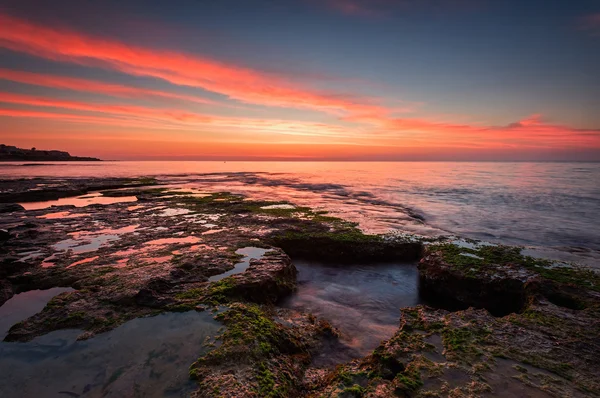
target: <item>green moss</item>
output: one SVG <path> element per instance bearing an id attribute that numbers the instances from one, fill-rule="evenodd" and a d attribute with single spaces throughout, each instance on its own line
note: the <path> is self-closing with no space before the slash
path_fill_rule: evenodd
<path id="1" fill-rule="evenodd" d="M 340 395 L 346 397 L 353 397 L 360 398 L 364 396 L 366 392 L 365 388 L 357 384 L 355 384 L 349 387 L 346 387 Z"/>
<path id="2" fill-rule="evenodd" d="M 342 231 L 328 231 L 306 232 L 301 232 L 289 231 L 282 235 L 278 236 L 278 240 L 288 240 L 295 241 L 293 240 L 309 241 L 317 239 L 326 239 L 333 242 L 354 243 L 380 243 L 384 241 L 381 235 L 368 235 L 357 229 L 354 228 Z"/>
<path id="3" fill-rule="evenodd" d="M 455 328 L 449 326 L 442 330 L 442 339 L 444 346 L 449 354 L 454 356 L 458 359 L 467 362 L 471 362 L 476 358 L 481 356 L 482 352 L 479 347 L 484 344 L 491 333 L 491 330 L 484 328 L 479 328 L 475 326 L 471 327 L 465 327 Z"/>
<path id="4" fill-rule="evenodd" d="M 287 372 L 282 370 L 280 362 L 272 358 L 283 358 L 287 355 L 299 354 L 305 350 L 302 344 L 282 326 L 273 321 L 258 305 L 250 304 L 235 303 L 226 311 L 218 314 L 215 318 L 223 323 L 227 327 L 218 338 L 222 343 L 219 347 L 200 358 L 192 366 L 190 370 L 190 376 L 202 380 L 207 368 L 215 365 L 238 366 L 244 363 L 251 366 L 255 375 L 256 384 L 251 387 L 260 397 L 287 397 L 294 384 Z"/>
<path id="5" fill-rule="evenodd" d="M 551 261 L 522 255 L 520 247 L 502 246 L 483 246 L 477 249 L 464 248 L 454 244 L 447 243 L 429 246 L 427 250 L 431 252 L 441 252 L 445 262 L 464 270 L 468 273 L 475 274 L 484 271 L 488 265 L 519 265 L 545 278 L 559 283 L 581 285 L 596 291 L 600 291 L 600 274 L 586 268 L 574 266 L 570 267 L 558 267 Z M 464 254 L 474 255 L 480 258 L 472 257 Z"/>
<path id="6" fill-rule="evenodd" d="M 563 322 L 563 320 L 554 316 L 550 314 L 537 311 L 533 309 L 528 309 L 521 314 L 515 315 L 510 318 L 511 322 L 518 325 L 523 326 L 529 323 L 533 323 L 537 325 L 543 326 L 554 327 L 560 327 Z"/>
<path id="7" fill-rule="evenodd" d="M 262 362 L 259 364 L 257 377 L 258 381 L 258 392 L 261 397 L 268 397 L 273 396 L 275 383 L 275 379 L 273 374 L 265 364 Z"/>
<path id="8" fill-rule="evenodd" d="M 235 287 L 235 279 L 231 277 L 228 277 L 212 283 L 208 289 L 208 294 L 213 297 L 218 296 L 226 296 L 231 294 Z"/>
<path id="9" fill-rule="evenodd" d="M 69 314 L 65 319 L 65 323 L 79 323 L 85 320 L 86 318 L 86 313 L 81 311 L 77 312 L 74 312 Z"/>
<path id="10" fill-rule="evenodd" d="M 337 380 L 344 386 L 352 386 L 358 384 L 363 380 L 366 380 L 368 377 L 367 373 L 363 371 L 359 372 L 352 372 L 348 371 L 342 366 L 340 366 L 337 371 Z"/>
<path id="11" fill-rule="evenodd" d="M 206 293 L 206 289 L 202 288 L 194 288 L 196 289 L 191 289 L 184 292 L 178 293 L 174 296 L 178 299 L 183 300 L 188 300 L 197 299 L 205 295 Z"/>
<path id="12" fill-rule="evenodd" d="M 413 391 L 420 389 L 423 385 L 418 367 L 407 367 L 405 371 L 397 374 L 394 380 L 396 384 L 396 392 Z"/>
<path id="13" fill-rule="evenodd" d="M 404 350 L 419 351 L 430 347 L 424 341 L 422 334 L 416 333 L 409 333 L 403 330 L 396 334 L 388 341 L 391 346 L 392 344 Z"/>

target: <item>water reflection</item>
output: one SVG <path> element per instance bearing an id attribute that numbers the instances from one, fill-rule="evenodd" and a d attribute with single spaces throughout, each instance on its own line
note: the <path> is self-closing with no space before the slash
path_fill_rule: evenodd
<path id="1" fill-rule="evenodd" d="M 283 306 L 311 313 L 330 321 L 333 326 L 339 328 L 342 334 L 341 340 L 345 347 L 337 347 L 323 353 L 322 357 L 316 359 L 318 365 L 332 365 L 369 354 L 382 340 L 390 338 L 399 326 L 400 308 L 412 306 L 421 303 L 418 290 L 418 272 L 415 264 L 364 264 L 352 266 L 344 265 L 337 266 L 303 261 L 293 261 L 298 271 L 298 290 L 293 296 L 284 302 Z"/>
<path id="2" fill-rule="evenodd" d="M 109 397 L 137 396 L 144 397 L 187 397 L 197 386 L 189 380 L 188 367 L 208 349 L 203 346 L 208 337 L 216 335 L 221 325 L 213 319 L 211 314 L 192 311 L 185 313 L 170 313 L 130 321 L 114 330 L 85 341 L 74 340 L 82 332 L 74 330 L 57 331 L 38 338 L 28 343 L 0 343 L 0 382 L 3 398 L 46 397 L 62 396 Z"/>
<path id="3" fill-rule="evenodd" d="M 45 290 L 33 290 L 17 294 L 0 306 L 0 341 L 6 337 L 7 333 L 11 326 L 41 311 L 50 300 L 55 296 L 64 292 L 74 291 L 70 288 L 57 287 Z"/>
<path id="4" fill-rule="evenodd" d="M 44 209 L 53 206 L 58 206 L 71 205 L 77 207 L 84 207 L 89 205 L 98 204 L 106 205 L 115 203 L 134 202 L 138 200 L 135 196 L 115 197 L 108 197 L 104 196 L 100 193 L 94 193 L 86 195 L 68 198 L 62 198 L 55 200 L 36 202 L 32 202 L 20 203 L 27 210 L 35 210 Z"/>
<path id="5" fill-rule="evenodd" d="M 217 275 L 211 276 L 208 281 L 210 282 L 218 281 L 228 276 L 244 272 L 250 265 L 250 261 L 254 259 L 258 259 L 262 258 L 269 249 L 265 249 L 256 247 L 247 247 L 239 249 L 234 253 L 239 254 L 244 256 L 242 260 L 234 266 L 234 268 L 224 273 Z"/>

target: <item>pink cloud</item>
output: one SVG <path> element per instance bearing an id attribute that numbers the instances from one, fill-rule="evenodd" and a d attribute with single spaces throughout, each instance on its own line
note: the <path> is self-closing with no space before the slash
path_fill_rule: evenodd
<path id="1" fill-rule="evenodd" d="M 325 4 L 332 10 L 350 16 L 373 17 L 381 17 L 386 16 L 396 11 L 409 11 L 418 8 L 423 8 L 433 13 L 440 12 L 444 12 L 455 10 L 468 10 L 481 8 L 483 4 L 482 0 L 326 0 Z"/>
<path id="2" fill-rule="evenodd" d="M 581 29 L 587 31 L 596 36 L 600 35 L 600 13 L 596 13 L 583 17 L 580 21 L 580 25 Z"/>
<path id="3" fill-rule="evenodd" d="M 279 77 L 241 66 L 222 62 L 200 56 L 172 51 L 159 50 L 146 47 L 136 46 L 65 29 L 57 29 L 31 23 L 22 19 L 0 14 L 0 46 L 11 50 L 59 61 L 68 61 L 82 65 L 109 68 L 133 75 L 158 78 L 176 85 L 195 87 L 217 93 L 241 102 L 271 106 L 316 110 L 333 114 L 388 113 L 387 109 L 372 103 L 373 99 L 319 91 Z"/>
<path id="4" fill-rule="evenodd" d="M 363 0 L 329 0 L 328 3 L 329 7 L 335 11 L 339 12 L 346 15 L 369 17 L 382 15 L 381 1 L 373 0 L 371 3 Z"/>

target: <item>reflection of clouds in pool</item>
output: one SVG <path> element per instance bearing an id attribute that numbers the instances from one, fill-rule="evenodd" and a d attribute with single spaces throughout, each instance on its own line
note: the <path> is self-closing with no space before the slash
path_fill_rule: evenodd
<path id="1" fill-rule="evenodd" d="M 45 290 L 33 290 L 17 294 L 0 306 L 0 341 L 4 338 L 11 326 L 39 312 L 44 308 L 48 301 L 55 296 L 64 292 L 73 291 L 73 288 L 67 288 L 57 287 Z M 2 357 L 0 355 L 0 363 Z"/>
<path id="2" fill-rule="evenodd" d="M 94 193 L 89 195 L 65 198 L 55 200 L 38 202 L 33 202 L 19 203 L 27 210 L 33 210 L 44 209 L 53 206 L 58 206 L 71 205 L 77 207 L 83 207 L 94 204 L 100 204 L 105 205 L 119 203 L 133 202 L 137 201 L 137 197 L 133 196 L 115 197 L 110 197 L 104 196 L 100 193 Z"/>
<path id="3" fill-rule="evenodd" d="M 114 330 L 84 341 L 74 341 L 81 331 L 67 330 L 53 332 L 27 343 L 0 343 L 0 382 L 3 398 L 55 396 L 59 391 L 74 396 L 142 396 L 146 397 L 187 396 L 198 387 L 188 376 L 188 366 L 208 349 L 203 345 L 208 337 L 216 335 L 222 325 L 212 319 L 212 314 L 193 312 L 172 313 L 131 320 Z"/>
<path id="4" fill-rule="evenodd" d="M 235 254 L 240 254 L 244 256 L 239 263 L 235 264 L 234 268 L 228 271 L 221 274 L 212 276 L 209 278 L 209 282 L 218 281 L 228 276 L 240 273 L 245 271 L 249 266 L 251 261 L 255 259 L 261 259 L 264 255 L 264 254 L 270 250 L 256 247 L 247 247 L 236 250 Z"/>
<path id="5" fill-rule="evenodd" d="M 418 272 L 415 264 L 372 264 L 352 266 L 346 265 L 335 266 L 303 261 L 293 261 L 298 270 L 298 291 L 282 304 L 286 307 L 308 312 L 328 320 L 342 333 L 341 342 L 350 349 L 336 353 L 329 359 L 323 359 L 325 365 L 330 365 L 366 355 L 379 345 L 382 340 L 390 338 L 398 327 L 400 315 L 400 308 L 412 306 L 420 303 L 418 291 Z"/>

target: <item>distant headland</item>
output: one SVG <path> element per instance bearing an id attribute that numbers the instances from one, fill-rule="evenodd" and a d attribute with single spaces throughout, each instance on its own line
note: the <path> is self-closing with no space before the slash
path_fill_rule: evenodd
<path id="1" fill-rule="evenodd" d="M 49 150 L 39 150 L 35 148 L 27 149 L 19 148 L 2 144 L 0 144 L 0 161 L 102 161 L 100 159 L 89 157 L 85 157 L 71 156 L 67 151 Z"/>

